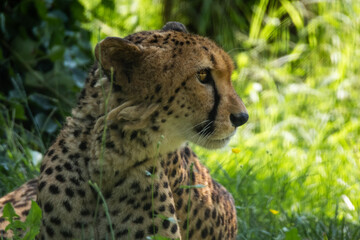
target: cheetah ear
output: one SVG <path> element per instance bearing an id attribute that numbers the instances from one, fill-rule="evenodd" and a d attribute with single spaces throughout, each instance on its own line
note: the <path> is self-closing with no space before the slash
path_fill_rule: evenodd
<path id="1" fill-rule="evenodd" d="M 110 70 L 111 68 L 116 69 L 120 66 L 124 64 L 128 65 L 138 60 L 138 59 L 141 54 L 141 50 L 138 46 L 131 42 L 122 38 L 114 37 L 107 37 L 96 45 L 95 50 L 95 54 L 96 58 L 101 64 L 104 70 Z"/>
<path id="2" fill-rule="evenodd" d="M 167 22 L 163 27 L 161 30 L 163 31 L 167 31 L 171 30 L 181 32 L 188 33 L 187 29 L 186 28 L 183 24 L 179 22 L 171 21 L 172 22 Z"/>

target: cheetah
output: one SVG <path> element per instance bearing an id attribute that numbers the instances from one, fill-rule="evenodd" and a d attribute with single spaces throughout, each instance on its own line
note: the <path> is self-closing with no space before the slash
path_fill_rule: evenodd
<path id="1" fill-rule="evenodd" d="M 204 37 L 188 33 L 184 25 L 177 22 L 169 22 L 160 30 L 138 32 L 124 38 L 107 37 L 95 46 L 96 61 L 87 78 L 77 104 L 53 144 L 45 154 L 40 170 L 40 176 L 0 199 L 0 213 L 5 203 L 11 202 L 22 220 L 27 216 L 31 200 L 36 200 L 42 211 L 42 223 L 38 239 L 147 239 L 159 236 L 171 239 L 236 239 L 237 223 L 234 200 L 229 192 L 213 179 L 189 146 L 188 141 L 212 150 L 226 145 L 238 127 L 246 123 L 249 117 L 245 106 L 230 82 L 233 65 L 231 58 L 212 41 Z M 0 218 L 0 230 L 8 223 Z"/>

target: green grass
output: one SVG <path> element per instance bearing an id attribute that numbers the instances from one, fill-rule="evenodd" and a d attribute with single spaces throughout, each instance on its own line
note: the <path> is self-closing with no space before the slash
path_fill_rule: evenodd
<path id="1" fill-rule="evenodd" d="M 360 6 L 358 0 L 310 1 L 292 2 L 283 0 L 277 5 L 271 5 L 272 1 L 261 0 L 254 11 L 248 35 L 237 35 L 237 41 L 242 42 L 242 48 L 229 50 L 235 61 L 236 69 L 232 77 L 235 88 L 247 106 L 250 116 L 249 122 L 240 128 L 228 147 L 221 150 L 210 151 L 194 146 L 195 151 L 209 168 L 213 177 L 225 186 L 233 195 L 236 201 L 239 226 L 238 239 L 360 239 L 359 211 L 360 203 L 360 94 Z M 0 190 L 6 192 L 35 174 L 36 170 L 32 162 L 27 159 L 33 159 L 30 151 L 41 139 L 36 132 L 30 133 L 14 123 L 14 111 L 9 110 L 7 115 L 0 120 L 6 132 L 6 144 L 1 145 L 0 151 L 6 152 L 6 159 L 0 165 L 0 170 L 6 171 L 7 175 L 0 175 Z"/>
<path id="2" fill-rule="evenodd" d="M 359 175 L 360 143 L 360 99 L 359 92 L 360 46 L 359 17 L 360 9 L 357 1 L 333 1 L 316 3 L 306 6 L 306 11 L 301 13 L 298 8 L 289 8 L 297 13 L 287 12 L 288 16 L 284 18 L 287 9 L 283 12 L 269 11 L 273 20 L 263 25 L 263 10 L 256 11 L 250 30 L 250 37 L 243 37 L 249 47 L 234 57 L 238 67 L 233 76 L 235 88 L 246 104 L 250 115 L 250 121 L 239 130 L 229 147 L 221 151 L 209 152 L 197 147 L 196 152 L 202 156 L 214 177 L 224 184 L 233 194 L 238 208 L 239 232 L 238 239 L 286 239 L 286 232 L 295 227 L 302 239 L 360 239 L 359 215 L 360 195 Z M 288 37 L 293 29 L 287 23 L 295 20 L 299 21 L 295 24 L 298 38 L 294 42 Z M 231 147 L 239 149 L 239 154 L 232 153 Z M 271 214 L 270 209 L 278 210 L 279 214 Z M 313 18 L 302 19 L 301 15 L 309 15 Z M 269 26 L 273 22 L 278 22 L 278 27 Z"/>
<path id="3" fill-rule="evenodd" d="M 41 146 L 42 141 L 36 133 L 28 131 L 15 122 L 15 109 L 10 110 L 2 109 L 0 104 L 0 112 L 6 114 L 0 114 L 0 125 L 2 129 L 0 131 L 4 137 L 0 142 L 0 196 L 4 195 L 11 190 L 12 190 L 28 180 L 38 175 L 38 167 L 36 166 L 40 161 L 42 157 L 40 152 L 33 150 L 33 146 Z"/>

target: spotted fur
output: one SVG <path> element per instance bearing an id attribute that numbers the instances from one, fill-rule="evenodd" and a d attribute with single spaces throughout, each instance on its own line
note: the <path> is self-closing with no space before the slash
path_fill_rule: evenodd
<path id="1" fill-rule="evenodd" d="M 189 147 L 187 141 L 209 148 L 218 148 L 225 145 L 238 127 L 246 122 L 248 117 L 245 107 L 235 92 L 230 81 L 233 65 L 228 55 L 209 39 L 188 33 L 182 24 L 173 22 L 165 25 L 162 30 L 136 33 L 124 38 L 108 38 L 99 43 L 95 50 L 97 60 L 87 79 L 79 100 L 54 143 L 47 152 L 42 163 L 40 176 L 0 199 L 0 212 L 5 202 L 12 202 L 22 219 L 27 215 L 30 199 L 36 200 L 44 213 L 39 239 L 109 239 L 112 228 L 116 239 L 144 239 L 155 234 L 174 239 L 235 239 L 237 230 L 236 212 L 233 199 L 226 189 L 211 178 L 208 171 Z M 89 181 L 99 186 L 109 210 L 112 225 L 110 226 L 97 191 L 90 186 Z M 0 229 L 4 229 L 6 222 L 0 218 Z"/>

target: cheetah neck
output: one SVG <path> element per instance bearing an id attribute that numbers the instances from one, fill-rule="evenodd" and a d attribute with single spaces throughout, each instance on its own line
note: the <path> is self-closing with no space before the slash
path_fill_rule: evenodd
<path id="1" fill-rule="evenodd" d="M 126 101 L 121 91 L 114 87 L 106 76 L 100 77 L 99 69 L 91 72 L 79 100 L 78 106 L 72 110 L 72 117 L 67 119 L 66 131 L 76 133 L 80 136 L 80 142 L 85 142 L 87 146 L 86 156 L 89 160 L 87 167 L 92 179 L 96 179 L 101 177 L 102 181 L 109 181 L 106 176 L 124 175 L 133 169 L 137 169 L 142 172 L 160 161 L 164 155 L 174 151 L 182 145 L 183 141 L 174 141 L 157 128 L 156 124 L 157 106 L 154 104 L 147 105 L 134 103 L 130 100 Z"/>

